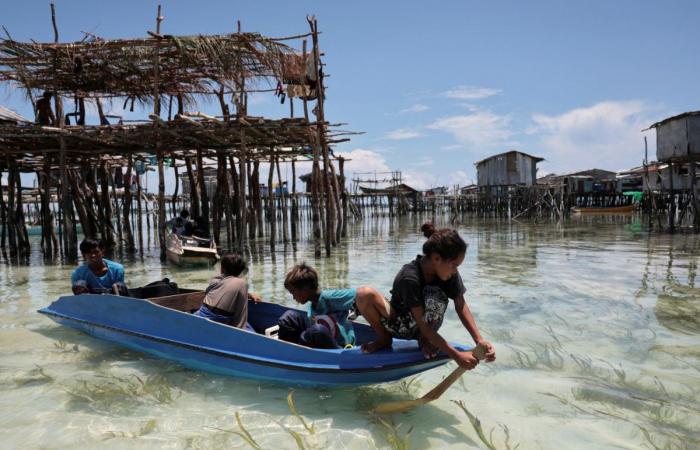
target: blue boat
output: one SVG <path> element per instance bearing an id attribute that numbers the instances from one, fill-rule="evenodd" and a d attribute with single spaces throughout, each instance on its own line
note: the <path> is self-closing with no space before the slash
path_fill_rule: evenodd
<path id="1" fill-rule="evenodd" d="M 372 384 L 396 380 L 446 364 L 450 359 L 442 353 L 433 359 L 425 359 L 414 340 L 394 339 L 392 348 L 369 354 L 362 353 L 359 346 L 345 349 L 314 349 L 278 340 L 265 334 L 289 307 L 263 302 L 249 304 L 249 322 L 257 332 L 248 331 L 214 322 L 191 314 L 201 303 L 204 293 L 181 289 L 177 295 L 147 299 L 110 295 L 94 295 L 90 294 L 63 296 L 38 312 L 45 314 L 58 323 L 116 343 L 172 361 L 197 370 L 282 384 L 315 387 L 340 387 Z M 373 339 L 375 335 L 370 326 L 354 322 L 358 345 Z M 456 346 L 457 350 L 464 351 L 472 347 Z"/>

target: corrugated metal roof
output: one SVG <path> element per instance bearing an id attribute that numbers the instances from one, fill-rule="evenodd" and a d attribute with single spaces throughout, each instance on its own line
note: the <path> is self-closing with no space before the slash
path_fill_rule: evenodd
<path id="1" fill-rule="evenodd" d="M 512 153 L 519 153 L 523 155 L 531 158 L 539 162 L 544 160 L 544 158 L 531 155 L 528 154 L 520 151 L 514 150 L 510 150 L 510 151 L 494 155 L 486 158 L 482 160 L 475 163 L 475 165 L 478 165 L 484 162 L 497 157 L 506 155 Z"/>
<path id="2" fill-rule="evenodd" d="M 0 120 L 8 121 L 23 122 L 28 122 L 26 123 L 32 122 L 17 113 L 7 108 L 0 106 Z"/>
<path id="3" fill-rule="evenodd" d="M 658 122 L 651 125 L 648 129 L 655 128 L 666 123 L 671 121 L 680 119 L 691 116 L 695 116 L 700 115 L 700 111 L 689 111 L 691 112 L 687 112 L 674 116 L 670 117 Z M 644 131 L 646 130 L 641 130 Z"/>

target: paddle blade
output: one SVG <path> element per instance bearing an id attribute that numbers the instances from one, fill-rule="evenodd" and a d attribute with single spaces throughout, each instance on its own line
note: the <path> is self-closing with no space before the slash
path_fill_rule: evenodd
<path id="1" fill-rule="evenodd" d="M 426 403 L 425 399 L 419 397 L 419 399 L 400 401 L 387 402 L 376 406 L 372 411 L 373 413 L 381 415 L 392 414 L 410 411 L 416 407 Z"/>

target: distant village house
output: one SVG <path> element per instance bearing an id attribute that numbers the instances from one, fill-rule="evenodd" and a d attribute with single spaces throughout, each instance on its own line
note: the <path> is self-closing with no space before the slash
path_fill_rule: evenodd
<path id="1" fill-rule="evenodd" d="M 500 193 L 507 192 L 507 188 L 513 186 L 534 186 L 536 182 L 537 163 L 545 159 L 514 150 L 511 151 L 495 155 L 475 163 L 477 170 L 477 183 L 480 193 L 492 195 L 499 195 Z"/>

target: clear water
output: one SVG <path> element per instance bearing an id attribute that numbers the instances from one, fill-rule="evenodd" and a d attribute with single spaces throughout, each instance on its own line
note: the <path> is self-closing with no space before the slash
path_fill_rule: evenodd
<path id="1" fill-rule="evenodd" d="M 700 448 L 700 291 L 696 286 L 700 237 L 692 234 L 646 234 L 635 217 L 580 217 L 561 225 L 465 220 L 457 226 L 470 245 L 461 273 L 468 288 L 468 301 L 481 330 L 497 347 L 497 362 L 471 370 L 437 401 L 413 411 L 380 420 L 367 414 L 373 405 L 383 401 L 416 398 L 428 391 L 454 368 L 454 363 L 402 382 L 342 390 L 295 389 L 196 372 L 59 326 L 35 311 L 67 291 L 72 266 L 44 265 L 37 254 L 28 267 L 0 265 L 0 448 L 250 448 L 249 438 L 262 448 L 303 448 L 487 448 L 467 413 L 455 402 L 460 401 L 480 423 L 482 437 L 498 448 L 601 448 Z M 282 244 L 274 254 L 264 249 L 253 258 L 249 279 L 253 289 L 272 301 L 293 304 L 281 285 L 285 272 L 299 259 L 316 265 L 326 287 L 370 285 L 388 293 L 395 272 L 421 250 L 420 220 L 369 219 L 350 228 L 348 240 L 329 258 L 314 259 L 308 245 L 284 252 Z M 128 283 L 137 286 L 166 276 L 187 287 L 204 287 L 215 269 L 184 270 L 160 263 L 155 253 L 125 263 Z M 452 341 L 468 342 L 468 336 L 451 310 L 441 332 Z M 313 433 L 291 412 L 287 398 L 291 391 L 296 409 Z"/>

